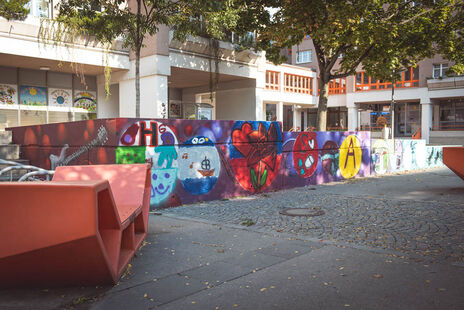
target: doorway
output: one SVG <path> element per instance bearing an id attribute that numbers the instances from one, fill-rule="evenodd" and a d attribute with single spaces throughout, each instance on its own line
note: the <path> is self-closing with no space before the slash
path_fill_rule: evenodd
<path id="1" fill-rule="evenodd" d="M 416 102 L 408 102 L 406 103 L 397 103 L 395 107 L 395 120 L 396 124 L 395 129 L 395 136 L 400 137 L 411 137 L 421 126 L 421 113 L 420 104 Z"/>

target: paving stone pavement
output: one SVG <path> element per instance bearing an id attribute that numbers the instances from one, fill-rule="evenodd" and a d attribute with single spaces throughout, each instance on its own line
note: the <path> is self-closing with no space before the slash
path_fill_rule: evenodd
<path id="1" fill-rule="evenodd" d="M 292 234 L 296 236 L 359 246 L 363 246 L 390 251 L 398 251 L 407 255 L 435 262 L 464 262 L 464 183 L 450 172 L 442 169 L 429 172 L 421 172 L 413 174 L 403 174 L 381 178 L 365 178 L 358 182 L 348 181 L 353 190 L 349 194 L 345 192 L 339 193 L 343 183 L 305 187 L 219 201 L 212 201 L 162 210 L 163 215 L 193 218 L 225 224 L 240 225 L 248 224 L 247 229 L 267 232 Z M 402 182 L 410 194 L 437 182 L 442 183 L 444 187 L 448 185 L 458 186 L 453 199 L 442 199 L 444 193 L 437 192 L 425 201 L 418 199 L 396 199 L 404 196 L 405 192 L 397 189 L 389 192 L 389 187 L 395 186 L 401 188 Z M 313 217 L 297 217 L 278 214 L 286 208 L 308 208 L 325 211 L 325 215 Z M 370 194 L 370 188 L 376 181 L 385 194 Z"/>

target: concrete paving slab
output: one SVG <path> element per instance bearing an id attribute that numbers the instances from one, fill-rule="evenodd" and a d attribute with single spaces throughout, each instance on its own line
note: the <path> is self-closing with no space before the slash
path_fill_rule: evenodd
<path id="1" fill-rule="evenodd" d="M 223 262 L 213 262 L 208 265 L 181 272 L 180 275 L 190 277 L 204 282 L 208 286 L 213 286 L 218 285 L 231 280 L 238 278 L 247 274 L 251 272 L 249 268 L 242 267 L 238 265 L 235 265 Z"/>
<path id="2" fill-rule="evenodd" d="M 347 248 L 328 246 L 322 248 L 261 270 L 241 278 L 159 307 L 164 310 L 171 309 L 399 309 L 462 309 L 464 305 L 464 296 L 460 293 L 464 288 L 463 278 L 464 270 L 449 266 L 428 265 L 385 255 Z"/>
<path id="3" fill-rule="evenodd" d="M 100 309 L 145 309 L 159 305 L 168 303 L 178 299 L 206 289 L 207 285 L 203 281 L 185 276 L 176 274 L 152 281 L 151 281 L 122 290 L 113 292 L 108 292 L 103 299 L 91 308 Z"/>
<path id="4" fill-rule="evenodd" d="M 241 255 L 225 259 L 224 262 L 232 264 L 241 266 L 251 271 L 254 271 L 285 261 L 285 258 L 260 253 L 257 251 L 253 251 L 251 252 L 246 252 Z"/>

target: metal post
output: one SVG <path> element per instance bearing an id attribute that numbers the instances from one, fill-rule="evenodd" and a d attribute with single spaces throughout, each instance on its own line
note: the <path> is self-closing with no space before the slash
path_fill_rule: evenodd
<path id="1" fill-rule="evenodd" d="M 393 70 L 392 75 L 392 85 L 391 104 L 391 108 L 390 106 L 391 114 L 390 112 L 391 118 L 391 138 L 393 141 L 394 144 L 394 140 L 395 122 L 395 102 L 394 98 L 395 84 L 395 70 Z"/>

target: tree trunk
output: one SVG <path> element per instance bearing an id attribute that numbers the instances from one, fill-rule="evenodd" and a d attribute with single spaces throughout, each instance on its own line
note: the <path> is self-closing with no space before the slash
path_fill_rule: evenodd
<path id="1" fill-rule="evenodd" d="M 326 131 L 327 121 L 327 104 L 328 100 L 329 80 L 329 76 L 321 71 L 319 85 L 319 99 L 317 117 L 317 131 Z"/>
<path id="2" fill-rule="evenodd" d="M 141 0 L 137 0 L 137 29 L 136 56 L 136 74 L 135 78 L 136 96 L 136 118 L 140 118 L 140 52 L 141 48 L 140 27 L 141 3 Z"/>
<path id="3" fill-rule="evenodd" d="M 140 116 L 140 48 L 137 48 L 136 53 L 136 74 L 135 79 L 136 97 L 136 118 L 139 118 Z"/>

